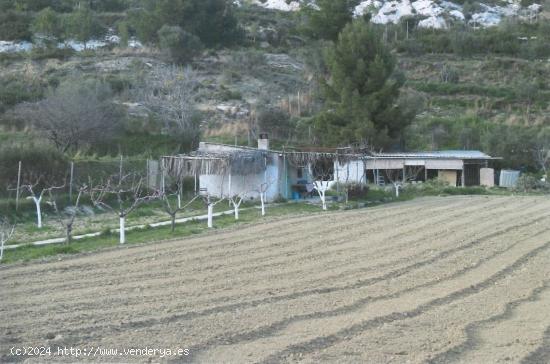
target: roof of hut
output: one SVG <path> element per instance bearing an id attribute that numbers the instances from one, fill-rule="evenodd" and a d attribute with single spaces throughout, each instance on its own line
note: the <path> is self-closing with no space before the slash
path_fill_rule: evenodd
<path id="1" fill-rule="evenodd" d="M 187 154 L 172 156 L 166 156 L 162 158 L 162 168 L 166 170 L 169 175 L 178 176 L 193 176 L 196 174 L 203 174 L 222 175 L 228 173 L 229 171 L 233 174 L 247 175 L 257 173 L 264 170 L 266 165 L 269 161 L 266 157 L 266 151 L 260 150 L 237 150 L 239 151 L 221 152 L 210 152 L 198 151 Z"/>

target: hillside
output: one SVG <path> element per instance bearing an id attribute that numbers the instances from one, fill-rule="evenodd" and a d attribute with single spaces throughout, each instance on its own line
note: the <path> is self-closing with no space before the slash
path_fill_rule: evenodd
<path id="1" fill-rule="evenodd" d="M 400 97 L 418 113 L 414 123 L 403 132 L 405 148 L 410 150 L 448 148 L 484 149 L 489 153 L 505 157 L 508 167 L 537 169 L 532 159 L 533 139 L 550 125 L 550 89 L 546 81 L 550 78 L 550 50 L 545 8 L 533 10 L 528 17 L 514 4 L 489 4 L 501 10 L 498 23 L 481 23 L 484 12 L 495 13 L 483 4 L 475 7 L 479 12 L 472 12 L 462 26 L 448 17 L 450 9 L 464 13 L 464 5 L 421 0 L 414 2 L 364 2 L 356 9 L 357 13 L 369 9 L 384 41 L 396 57 L 398 75 L 406 80 Z M 203 139 L 234 143 L 251 143 L 260 130 L 268 129 L 276 144 L 305 145 L 311 143 L 308 122 L 322 107 L 323 100 L 319 97 L 319 78 L 325 67 L 322 62 L 323 46 L 301 34 L 301 20 L 297 12 L 286 12 L 300 8 L 296 2 L 266 1 L 259 6 L 240 1 L 234 12 L 245 33 L 245 41 L 238 45 L 205 49 L 191 63 L 196 81 L 196 104 Z M 170 68 L 166 53 L 141 41 L 131 32 L 127 46 L 121 46 L 117 24 L 127 17 L 127 11 L 97 13 L 108 30 L 100 39 L 87 42 L 85 50 L 75 41 L 69 46 L 76 50 L 13 52 L 0 53 L 1 70 L 0 105 L 2 129 L 0 140 L 23 140 L 35 138 L 33 128 L 11 113 L 19 103 L 43 98 L 48 89 L 76 76 L 98 79 L 109 84 L 114 93 L 113 99 L 128 111 L 122 122 L 124 132 L 109 144 L 89 148 L 82 152 L 94 155 L 125 153 L 155 156 L 176 151 L 180 143 L 168 140 L 162 126 L 157 123 L 154 113 L 140 98 L 140 89 L 149 76 Z M 435 16 L 444 20 L 446 26 L 427 29 L 425 21 Z M 512 7 L 518 8 L 516 13 L 505 12 Z"/>

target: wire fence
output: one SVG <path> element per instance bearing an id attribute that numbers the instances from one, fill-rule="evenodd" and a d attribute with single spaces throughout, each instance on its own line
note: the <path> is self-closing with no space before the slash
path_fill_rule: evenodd
<path id="1" fill-rule="evenodd" d="M 18 200 L 22 193 L 22 186 L 32 184 L 65 186 L 66 193 L 71 194 L 85 184 L 99 184 L 112 177 L 132 173 L 144 178 L 148 188 L 153 189 L 158 188 L 160 183 L 160 175 L 159 164 L 158 160 L 138 159 L 120 159 L 122 160 L 96 161 L 87 160 L 72 161 L 56 166 L 55 170 L 42 171 L 26 165 L 22 162 L 9 166 L 2 166 L 0 177 L 0 198 Z"/>

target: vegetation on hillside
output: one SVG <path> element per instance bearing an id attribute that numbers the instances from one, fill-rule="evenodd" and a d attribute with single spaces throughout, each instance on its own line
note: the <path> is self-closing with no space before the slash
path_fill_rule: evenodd
<path id="1" fill-rule="evenodd" d="M 201 137 L 224 142 L 252 144 L 259 131 L 269 131 L 274 144 L 339 146 L 357 144 L 389 150 L 454 149 L 479 149 L 504 158 L 502 166 L 536 171 L 540 168 L 533 155 L 545 145 L 549 118 L 550 89 L 545 80 L 550 78 L 550 70 L 546 61 L 550 55 L 549 22 L 544 18 L 528 23 L 511 19 L 488 29 L 475 29 L 459 23 L 446 30 L 418 29 L 419 17 L 404 18 L 400 23 L 381 26 L 368 23 L 368 16 L 353 20 L 354 0 L 318 1 L 319 11 L 308 7 L 297 13 L 283 13 L 245 4 L 239 8 L 224 0 L 185 0 L 171 1 L 129 0 L 90 1 L 62 0 L 5 0 L 0 2 L 0 40 L 32 40 L 37 47 L 27 54 L 0 54 L 3 70 L 0 74 L 0 140 L 21 149 L 32 148 L 28 140 L 40 140 L 63 151 L 67 156 L 142 155 L 157 157 L 162 154 L 189 151 Z M 44 130 L 44 120 L 35 119 L 53 102 L 64 103 L 65 120 L 85 119 L 78 113 L 99 113 L 109 138 L 84 131 L 78 143 L 64 147 Z M 90 40 L 99 39 L 108 33 L 120 36 L 120 45 L 101 50 L 89 50 L 77 54 L 67 49 L 57 49 L 57 44 L 74 40 L 87 44 Z M 94 101 L 89 112 L 76 105 L 79 97 Z M 130 39 L 139 40 L 146 48 L 134 50 L 126 48 Z M 72 91 L 66 84 L 79 83 Z M 170 83 L 170 71 L 177 82 Z"/>

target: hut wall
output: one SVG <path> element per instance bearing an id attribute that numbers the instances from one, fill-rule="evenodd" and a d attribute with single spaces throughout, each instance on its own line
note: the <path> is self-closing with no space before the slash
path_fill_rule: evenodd
<path id="1" fill-rule="evenodd" d="M 495 183 L 495 173 L 493 168 L 481 168 L 480 171 L 480 184 L 483 186 L 490 187 L 494 187 Z"/>
<path id="2" fill-rule="evenodd" d="M 385 159 L 381 158 L 379 159 L 371 159 L 367 160 L 367 169 L 369 170 L 373 170 L 380 169 L 378 170 L 391 169 L 403 169 L 405 163 L 405 159 Z"/>
<path id="3" fill-rule="evenodd" d="M 445 170 L 462 170 L 465 163 L 461 160 L 447 159 L 429 159 L 431 160 L 426 160 L 426 169 Z"/>
<path id="4" fill-rule="evenodd" d="M 346 183 L 365 183 L 364 177 L 365 173 L 365 166 L 362 160 L 353 160 L 346 163 L 341 163 L 335 162 L 335 167 L 334 182 Z"/>
<path id="5" fill-rule="evenodd" d="M 455 170 L 439 170 L 438 173 L 438 178 L 442 181 L 449 183 L 450 186 L 456 187 L 457 185 L 457 171 Z"/>
<path id="6" fill-rule="evenodd" d="M 278 156 L 277 154 L 271 153 L 268 157 L 272 159 L 271 163 L 268 162 L 267 173 L 263 172 L 246 175 L 231 175 L 231 184 L 229 181 L 229 175 L 200 175 L 200 188 L 206 188 L 211 195 L 218 197 L 226 197 L 230 195 L 234 195 L 246 193 L 248 199 L 259 199 L 259 193 L 261 185 L 265 182 L 266 178 L 269 183 L 269 187 L 267 193 L 267 201 L 273 201 L 280 197 L 280 182 Z"/>

